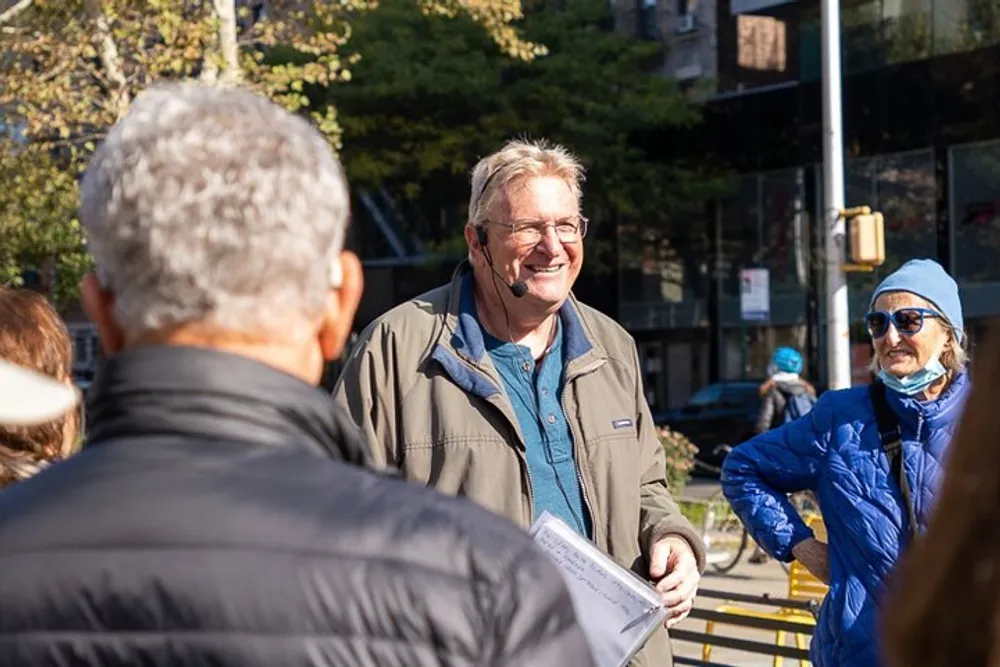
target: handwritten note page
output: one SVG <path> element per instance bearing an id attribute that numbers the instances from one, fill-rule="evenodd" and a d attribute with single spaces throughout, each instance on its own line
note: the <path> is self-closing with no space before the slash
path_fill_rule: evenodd
<path id="1" fill-rule="evenodd" d="M 554 561 L 562 573 L 572 596 L 579 621 L 587 636 L 598 667 L 623 667 L 662 623 L 666 613 L 660 605 L 659 595 L 647 584 L 619 565 L 556 517 L 544 512 L 531 529 L 535 541 Z"/>

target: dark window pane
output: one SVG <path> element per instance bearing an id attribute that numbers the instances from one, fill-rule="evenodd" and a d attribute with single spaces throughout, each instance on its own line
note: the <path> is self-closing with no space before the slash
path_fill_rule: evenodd
<path id="1" fill-rule="evenodd" d="M 961 282 L 984 282 L 1000 280 L 1000 264 L 997 260 L 997 250 L 1000 246 L 1000 142 L 988 143 L 952 148 L 951 175 L 951 223 L 954 229 L 954 256 L 961 259 L 955 262 L 954 273 Z"/>

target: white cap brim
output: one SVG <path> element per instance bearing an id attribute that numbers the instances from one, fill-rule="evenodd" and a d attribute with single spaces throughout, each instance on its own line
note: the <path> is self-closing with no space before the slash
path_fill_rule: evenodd
<path id="1" fill-rule="evenodd" d="M 11 426 L 30 426 L 40 424 L 60 418 L 78 405 L 81 397 L 79 391 L 70 384 L 60 382 L 17 365 L 0 360 L 0 425 Z"/>

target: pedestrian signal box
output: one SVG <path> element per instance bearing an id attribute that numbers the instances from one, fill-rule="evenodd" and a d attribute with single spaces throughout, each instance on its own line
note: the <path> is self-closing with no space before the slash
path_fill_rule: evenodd
<path id="1" fill-rule="evenodd" d="M 843 212 L 844 217 L 848 218 L 848 225 L 850 258 L 854 265 L 859 265 L 856 270 L 871 270 L 867 267 L 881 266 L 885 260 L 885 244 L 884 221 L 883 215 L 878 212 L 872 212 L 869 207 L 865 206 L 854 209 L 848 209 Z M 855 267 L 844 267 L 849 270 Z"/>

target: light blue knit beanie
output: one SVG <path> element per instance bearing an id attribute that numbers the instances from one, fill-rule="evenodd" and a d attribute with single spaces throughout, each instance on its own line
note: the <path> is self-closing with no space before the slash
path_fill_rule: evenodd
<path id="1" fill-rule="evenodd" d="M 872 295 L 869 310 L 873 308 L 876 300 L 882 293 L 902 291 L 918 295 L 932 304 L 947 320 L 954 330 L 960 344 L 964 338 L 964 321 L 957 283 L 943 268 L 939 263 L 931 259 L 914 259 L 908 261 L 895 272 L 885 278 Z"/>

